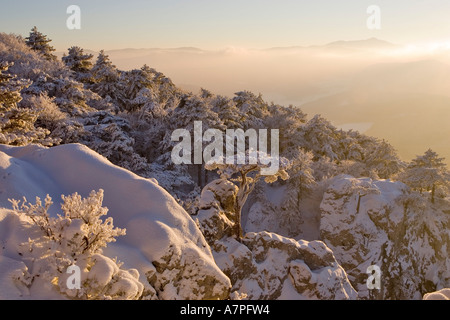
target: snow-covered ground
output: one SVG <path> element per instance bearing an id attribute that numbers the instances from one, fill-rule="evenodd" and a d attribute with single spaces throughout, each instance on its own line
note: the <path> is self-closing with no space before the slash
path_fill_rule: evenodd
<path id="1" fill-rule="evenodd" d="M 345 270 L 337 263 L 331 250 L 322 242 L 291 239 L 267 232 L 248 233 L 241 244 L 227 235 L 211 241 L 211 234 L 202 234 L 198 217 L 193 218 L 153 179 L 145 179 L 112 164 L 102 156 L 80 144 L 71 144 L 50 148 L 37 146 L 15 147 L 0 145 L 0 225 L 0 299 L 61 299 L 70 298 L 58 279 L 47 276 L 53 268 L 44 264 L 56 260 L 48 260 L 49 248 L 39 247 L 35 243 L 49 243 L 36 241 L 44 235 L 26 215 L 14 212 L 9 199 L 20 199 L 25 196 L 32 204 L 36 196 L 43 199 L 49 194 L 54 203 L 49 210 L 52 218 L 61 212 L 61 194 L 68 195 L 77 193 L 84 198 L 88 197 L 92 190 L 104 190 L 103 206 L 108 208 L 108 217 L 112 217 L 115 227 L 126 229 L 126 235 L 120 236 L 100 253 L 93 255 L 94 265 L 88 266 L 82 280 L 105 287 L 103 295 L 110 298 L 137 297 L 151 299 L 224 299 L 229 297 L 243 299 L 355 299 L 357 294 L 348 280 Z M 203 212 L 207 214 L 205 221 L 213 228 L 220 228 L 220 221 L 225 215 L 219 211 L 205 210 L 209 203 L 219 201 L 214 195 L 202 200 Z M 68 277 L 63 273 L 55 275 L 62 279 Z M 222 196 L 229 197 L 225 189 Z M 114 263 L 115 258 L 123 264 Z"/>
<path id="2" fill-rule="evenodd" d="M 250 299 L 353 299 L 358 298 L 419 299 L 426 293 L 449 286 L 448 201 L 442 198 L 431 204 L 404 194 L 405 184 L 388 180 L 356 179 L 347 175 L 336 176 L 322 192 L 310 195 L 305 203 L 303 223 L 295 240 L 273 232 L 283 234 L 283 226 L 276 223 L 276 210 L 264 211 L 261 203 L 255 202 L 247 218 L 247 235 L 238 243 L 230 233 L 236 188 L 229 182 L 218 180 L 207 185 L 203 191 L 198 214 L 192 217 L 153 179 L 146 179 L 112 164 L 102 156 L 80 144 L 69 144 L 51 148 L 34 145 L 23 147 L 0 146 L 0 299 L 70 299 L 59 280 L 48 276 L 53 267 L 48 265 L 48 249 L 37 240 L 44 235 L 26 215 L 15 212 L 9 199 L 26 199 L 33 204 L 36 197 L 43 199 L 49 194 L 54 203 L 48 211 L 54 219 L 61 213 L 62 195 L 78 194 L 85 199 L 94 191 L 103 190 L 103 204 L 116 227 L 125 229 L 126 233 L 93 256 L 94 264 L 87 267 L 83 280 L 106 287 L 103 297 L 116 298 L 178 299 L 224 299 L 228 297 Z M 366 285 L 366 270 L 371 264 L 381 267 L 383 285 L 381 291 L 371 292 Z M 441 292 L 423 298 L 442 298 L 446 295 Z M 301 240 L 309 232 L 311 237 L 318 235 L 320 239 Z M 272 197 L 283 192 L 281 187 Z M 62 273 L 55 278 L 68 277 Z"/>
<path id="3" fill-rule="evenodd" d="M 123 268 L 137 270 L 140 282 L 144 284 L 148 298 L 175 299 L 221 299 L 228 296 L 230 281 L 215 264 L 211 252 L 200 231 L 194 222 L 181 206 L 163 189 L 157 185 L 156 180 L 144 179 L 126 170 L 111 164 L 108 160 L 81 144 L 70 144 L 47 149 L 34 145 L 23 147 L 0 146 L 0 299 L 21 298 L 30 299 L 53 298 L 64 298 L 54 287 L 41 281 L 34 281 L 26 288 L 17 281 L 24 272 L 33 268 L 33 259 L 25 260 L 21 251 L 22 246 L 31 235 L 32 225 L 27 217 L 12 215 L 10 199 L 20 199 L 24 196 L 32 203 L 36 197 L 44 199 L 48 193 L 55 202 L 49 211 L 54 217 L 60 209 L 61 194 L 68 195 L 76 192 L 86 198 L 92 190 L 104 189 L 104 198 L 103 205 L 109 209 L 108 216 L 113 218 L 114 226 L 126 229 L 126 235 L 119 237 L 104 250 L 104 255 L 112 259 L 116 257 L 123 263 Z"/>

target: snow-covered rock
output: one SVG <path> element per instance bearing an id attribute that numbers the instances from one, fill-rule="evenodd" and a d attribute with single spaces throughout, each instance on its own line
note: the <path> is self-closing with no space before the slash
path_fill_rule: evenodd
<path id="1" fill-rule="evenodd" d="M 225 179 L 217 179 L 206 185 L 202 190 L 199 205 L 199 211 L 197 215 L 196 220 L 200 227 L 208 243 L 213 247 L 217 239 L 221 239 L 225 237 L 231 237 L 235 219 L 234 212 L 237 193 L 237 186 L 231 182 Z"/>
<path id="2" fill-rule="evenodd" d="M 404 183 L 387 180 L 356 179 L 345 174 L 334 178 L 324 195 L 321 205 L 320 237 L 335 254 L 337 260 L 347 272 L 350 280 L 361 298 L 382 299 L 421 299 L 424 293 L 450 286 L 450 217 L 448 209 L 450 204 L 446 199 L 438 199 L 434 205 L 425 197 L 408 192 Z M 377 265 L 381 271 L 381 288 L 370 290 L 367 285 L 367 267 Z"/>
<path id="3" fill-rule="evenodd" d="M 97 256 L 96 265 L 99 270 L 110 270 L 101 266 L 111 266 L 108 259 L 118 258 L 128 273 L 120 275 L 120 281 L 115 282 L 110 289 L 114 291 L 130 289 L 130 292 L 142 289 L 133 285 L 133 278 L 138 278 L 143 285 L 145 298 L 162 299 L 223 299 L 228 297 L 231 285 L 229 279 L 216 265 L 209 247 L 198 227 L 181 206 L 163 189 L 151 180 L 142 178 L 126 170 L 111 164 L 108 160 L 79 143 L 48 148 L 33 145 L 22 147 L 0 146 L 0 264 L 1 274 L 0 298 L 63 298 L 52 289 L 52 284 L 36 280 L 24 288 L 17 285 L 17 281 L 27 268 L 32 268 L 28 260 L 24 260 L 20 251 L 33 229 L 29 222 L 9 212 L 11 205 L 7 199 L 20 199 L 24 196 L 31 201 L 36 197 L 44 198 L 48 193 L 55 203 L 49 211 L 55 215 L 59 210 L 58 202 L 62 194 L 69 195 L 76 192 L 85 198 L 93 190 L 104 189 L 104 198 L 103 205 L 109 209 L 108 216 L 113 217 L 115 226 L 126 229 L 126 235 L 117 238 L 117 242 L 109 244 L 103 253 L 104 257 Z M 121 270 L 113 270 L 103 279 L 99 274 L 95 274 L 96 281 L 107 281 L 114 278 Z M 48 290 L 41 289 L 48 286 Z"/>
<path id="4" fill-rule="evenodd" d="M 219 179 L 212 182 L 204 188 L 200 202 L 200 209 L 195 218 L 212 248 L 214 257 L 219 267 L 230 279 L 233 286 L 232 291 L 237 296 L 252 300 L 263 299 L 357 299 L 357 294 L 350 283 L 344 270 L 337 262 L 331 250 L 322 241 L 298 241 L 268 232 L 251 232 L 246 234 L 241 242 L 236 241 L 228 230 L 232 230 L 234 218 L 230 211 L 235 200 L 236 189 L 231 182 Z"/>
<path id="5" fill-rule="evenodd" d="M 442 289 L 438 291 L 434 292 L 427 293 L 423 296 L 423 300 L 450 300 L 450 289 L 448 288 L 444 289 Z"/>

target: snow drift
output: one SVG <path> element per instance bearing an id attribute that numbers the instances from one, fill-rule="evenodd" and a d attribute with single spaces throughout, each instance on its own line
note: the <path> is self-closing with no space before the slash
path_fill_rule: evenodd
<path id="1" fill-rule="evenodd" d="M 112 164 L 103 157 L 83 145 L 71 144 L 48 148 L 32 145 L 24 147 L 15 147 L 0 145 L 0 287 L 0 298 L 5 299 L 25 298 L 30 299 L 53 298 L 64 298 L 49 285 L 34 281 L 29 288 L 21 288 L 14 280 L 28 268 L 32 267 L 20 254 L 20 245 L 26 241 L 32 229 L 28 221 L 9 214 L 11 206 L 8 200 L 25 198 L 32 200 L 36 197 L 44 198 L 48 193 L 55 203 L 50 210 L 50 214 L 56 214 L 61 196 L 77 193 L 86 198 L 92 190 L 104 189 L 104 198 L 103 205 L 109 209 L 108 215 L 113 218 L 115 226 L 126 229 L 126 235 L 119 238 L 105 249 L 104 254 L 111 259 L 115 258 L 124 263 L 124 267 L 135 269 L 138 273 L 132 272 L 145 287 L 146 299 L 223 299 L 228 297 L 231 285 L 229 280 L 216 265 L 209 247 L 197 226 L 181 206 L 153 179 L 145 179 Z"/>

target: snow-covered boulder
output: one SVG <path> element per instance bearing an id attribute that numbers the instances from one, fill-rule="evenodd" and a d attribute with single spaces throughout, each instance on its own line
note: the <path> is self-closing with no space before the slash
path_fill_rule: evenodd
<path id="1" fill-rule="evenodd" d="M 235 296 L 252 300 L 263 299 L 357 299 L 357 294 L 350 283 L 344 270 L 337 262 L 331 250 L 322 241 L 298 241 L 268 232 L 251 232 L 246 234 L 241 242 L 236 241 L 227 230 L 232 229 L 234 221 L 231 211 L 235 200 L 236 189 L 231 182 L 219 179 L 212 182 L 204 188 L 200 201 L 200 209 L 195 218 L 200 227 L 211 246 L 216 262 L 221 269 L 230 279 L 233 286 L 232 291 Z"/>
<path id="2" fill-rule="evenodd" d="M 425 197 L 409 192 L 403 183 L 386 180 L 356 179 L 347 175 L 334 177 L 323 197 L 321 207 L 320 235 L 322 240 L 331 248 L 337 260 L 347 272 L 350 280 L 361 298 L 382 299 L 421 299 L 423 294 L 450 285 L 450 216 L 448 210 L 450 203 L 444 199 L 438 199 L 434 205 Z M 367 285 L 368 274 L 367 267 L 377 265 L 381 271 L 381 289 L 369 289 Z"/>
<path id="3" fill-rule="evenodd" d="M 450 289 L 448 288 L 444 289 L 442 289 L 438 291 L 434 292 L 427 293 L 423 296 L 423 300 L 450 300 Z"/>
<path id="4" fill-rule="evenodd" d="M 199 205 L 199 210 L 195 218 L 197 223 L 200 227 L 208 243 L 213 247 L 217 239 L 221 239 L 225 237 L 231 237 L 235 219 L 235 215 L 234 211 L 237 193 L 237 186 L 231 182 L 225 179 L 217 179 L 206 185 L 202 190 Z"/>
<path id="5" fill-rule="evenodd" d="M 52 284 L 36 280 L 24 288 L 18 285 L 17 281 L 27 268 L 32 268 L 28 260 L 23 259 L 21 251 L 33 229 L 29 222 L 11 214 L 9 199 L 20 199 L 24 196 L 31 201 L 36 197 L 44 198 L 48 193 L 55 203 L 50 210 L 50 214 L 56 215 L 59 210 L 58 202 L 62 194 L 69 195 L 76 192 L 85 198 L 93 190 L 104 189 L 104 198 L 103 205 L 109 209 L 108 216 L 113 218 L 114 226 L 126 229 L 126 235 L 118 237 L 116 242 L 110 244 L 103 250 L 104 257 L 98 256 L 96 260 L 98 268 L 116 257 L 123 265 L 124 270 L 129 270 L 126 275 L 115 269 L 110 278 L 122 274 L 120 283 L 116 281 L 111 290 L 121 290 L 125 287 L 141 289 L 137 286 L 133 287 L 133 278 L 139 279 L 143 286 L 144 298 L 161 299 L 226 299 L 229 295 L 231 284 L 228 278 L 215 263 L 210 249 L 198 227 L 181 206 L 163 189 L 151 180 L 142 178 L 124 169 L 113 165 L 103 157 L 81 144 L 72 144 L 49 148 L 32 145 L 24 147 L 15 147 L 0 145 L 0 237 L 0 297 L 5 298 L 63 298 L 53 288 Z"/>

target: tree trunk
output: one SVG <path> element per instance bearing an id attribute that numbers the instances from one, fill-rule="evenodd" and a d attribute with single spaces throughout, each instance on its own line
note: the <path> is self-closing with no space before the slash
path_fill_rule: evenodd
<path id="1" fill-rule="evenodd" d="M 243 234 L 243 232 L 241 224 L 241 218 L 242 208 L 238 202 L 237 200 L 235 218 L 234 233 L 235 237 L 238 242 L 242 242 Z"/>
<path id="2" fill-rule="evenodd" d="M 303 191 L 302 189 L 303 185 L 301 179 L 299 179 L 300 181 L 299 185 L 297 187 L 297 209 L 300 210 L 300 205 Z"/>
<path id="3" fill-rule="evenodd" d="M 360 208 L 360 203 L 362 196 L 359 192 L 357 205 L 356 212 L 358 215 Z"/>
<path id="4" fill-rule="evenodd" d="M 197 180 L 198 180 L 197 182 L 201 190 L 202 188 L 203 190 L 202 179 L 202 166 L 203 165 L 199 164 L 197 166 Z"/>
<path id="5" fill-rule="evenodd" d="M 204 170 L 204 185 L 206 186 L 208 183 L 208 172 L 209 172 L 208 170 Z"/>
<path id="6" fill-rule="evenodd" d="M 434 183 L 432 187 L 431 197 L 431 201 L 434 205 L 435 201 L 435 188 L 436 190 L 435 185 Z"/>

